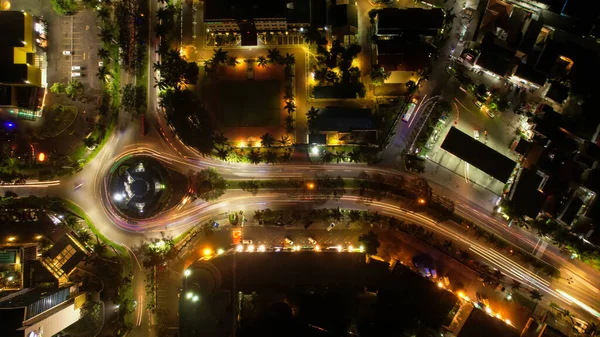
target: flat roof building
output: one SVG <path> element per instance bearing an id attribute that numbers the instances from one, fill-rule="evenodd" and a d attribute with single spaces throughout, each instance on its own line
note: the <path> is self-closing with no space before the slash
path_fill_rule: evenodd
<path id="1" fill-rule="evenodd" d="M 513 171 L 516 165 L 514 161 L 496 151 L 454 127 L 452 127 L 443 142 L 441 148 L 449 152 L 479 169 L 496 179 L 502 182 L 507 182 Z"/>
<path id="2" fill-rule="evenodd" d="M 378 10 L 377 19 L 377 35 L 382 36 L 402 36 L 406 34 L 429 36 L 436 36 L 443 27 L 444 23 L 444 13 L 442 9 L 436 8 L 431 9 L 411 8 L 397 9 L 399 8 L 383 8 Z"/>

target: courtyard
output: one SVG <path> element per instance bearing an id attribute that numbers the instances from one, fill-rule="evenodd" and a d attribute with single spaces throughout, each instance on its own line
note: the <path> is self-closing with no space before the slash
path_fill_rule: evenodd
<path id="1" fill-rule="evenodd" d="M 271 65 L 264 67 L 248 63 L 240 59 L 238 64 L 234 67 L 230 66 L 220 66 L 202 82 L 200 91 L 214 125 L 232 141 L 251 143 L 260 141 L 260 136 L 266 133 L 271 133 L 276 139 L 284 134 L 283 121 L 287 113 L 284 109 L 283 94 L 283 66 Z"/>

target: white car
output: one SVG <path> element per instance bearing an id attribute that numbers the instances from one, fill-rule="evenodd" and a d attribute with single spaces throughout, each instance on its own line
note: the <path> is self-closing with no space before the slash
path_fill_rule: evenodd
<path id="1" fill-rule="evenodd" d="M 64 50 L 63 53 L 63 55 L 71 55 L 73 54 L 72 51 L 68 50 Z"/>
<path id="2" fill-rule="evenodd" d="M 289 238 L 287 237 L 286 236 L 284 240 L 286 244 L 292 245 L 295 243 Z"/>
<path id="3" fill-rule="evenodd" d="M 81 73 L 79 72 L 72 72 L 71 75 L 72 79 L 73 78 L 81 77 Z"/>
<path id="4" fill-rule="evenodd" d="M 317 241 L 312 237 L 309 237 L 308 240 L 311 244 L 316 245 Z"/>
<path id="5" fill-rule="evenodd" d="M 81 66 L 72 66 L 71 69 L 72 67 L 72 71 L 77 71 L 81 70 Z"/>
<path id="6" fill-rule="evenodd" d="M 251 240 L 242 240 L 242 244 L 245 245 L 252 245 L 253 243 L 253 241 Z"/>
<path id="7" fill-rule="evenodd" d="M 99 61 L 98 64 L 99 67 L 103 67 L 104 66 L 104 62 L 103 61 Z"/>
<path id="8" fill-rule="evenodd" d="M 335 226 L 335 225 L 336 224 L 332 223 L 328 226 L 327 231 L 331 231 Z"/>
<path id="9" fill-rule="evenodd" d="M 478 140 L 479 138 L 479 132 L 478 130 L 474 130 L 473 133 L 474 134 L 474 138 Z"/>

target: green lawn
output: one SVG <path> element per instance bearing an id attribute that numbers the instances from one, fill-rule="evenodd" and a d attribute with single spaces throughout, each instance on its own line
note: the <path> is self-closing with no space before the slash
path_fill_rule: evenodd
<path id="1" fill-rule="evenodd" d="M 254 81 L 256 80 L 236 81 L 227 80 L 218 82 L 218 95 L 215 95 L 214 99 L 218 99 L 214 113 L 219 125 L 223 127 L 276 127 L 280 126 L 281 104 L 281 81 L 277 80 Z"/>

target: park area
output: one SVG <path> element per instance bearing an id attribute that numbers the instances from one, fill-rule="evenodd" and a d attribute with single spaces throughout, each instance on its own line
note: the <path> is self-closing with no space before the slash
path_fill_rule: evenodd
<path id="1" fill-rule="evenodd" d="M 260 141 L 260 136 L 268 132 L 277 138 L 286 133 L 282 125 L 287 112 L 283 108 L 283 67 L 278 65 L 270 65 L 263 68 L 256 65 L 249 67 L 244 61 L 236 66 L 220 66 L 210 79 L 201 89 L 204 100 L 207 104 L 207 108 L 211 117 L 218 129 L 234 142 L 243 142 L 249 144 Z"/>

